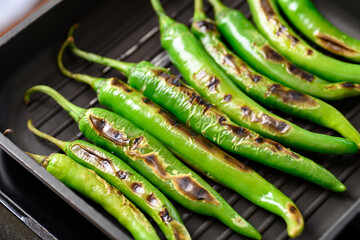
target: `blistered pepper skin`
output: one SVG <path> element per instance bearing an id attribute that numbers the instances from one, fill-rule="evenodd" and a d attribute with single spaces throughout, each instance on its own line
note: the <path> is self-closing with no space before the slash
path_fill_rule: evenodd
<path id="1" fill-rule="evenodd" d="M 271 139 L 289 147 L 324 153 L 342 154 L 349 153 L 356 153 L 359 149 L 354 142 L 349 140 L 311 132 L 301 128 L 294 124 L 281 118 L 267 110 L 258 104 L 241 91 L 229 78 L 226 74 L 207 53 L 201 44 L 184 24 L 178 23 L 174 20 L 170 18 L 163 13 L 159 13 L 159 17 L 161 36 L 161 43 L 163 47 L 168 53 L 172 62 L 182 74 L 187 83 L 191 86 L 203 97 L 223 111 L 230 119 L 241 126 L 245 127 L 254 131 L 267 138 Z M 233 95 L 231 101 L 224 101 L 229 94 Z M 151 2 L 156 4 L 159 2 L 154 0 Z"/>
<path id="2" fill-rule="evenodd" d="M 291 23 L 304 35 L 319 46 L 333 53 L 346 58 L 352 61 L 360 63 L 360 41 L 346 34 L 337 28 L 325 19 L 310 0 L 277 0 L 277 2 L 284 13 Z"/>
<path id="3" fill-rule="evenodd" d="M 346 81 L 354 83 L 360 83 L 360 66 L 357 64 L 345 62 L 336 59 L 325 55 L 312 47 L 308 43 L 295 33 L 295 32 L 283 18 L 280 14 L 275 0 L 248 0 L 253 19 L 258 29 L 271 44 L 275 48 L 296 65 L 329 81 L 336 82 L 341 82 Z"/>
<path id="4" fill-rule="evenodd" d="M 303 70 L 297 67 L 283 56 L 275 49 L 269 43 L 254 26 L 240 11 L 226 7 L 218 0 L 208 0 L 214 6 L 216 23 L 219 30 L 222 36 L 235 52 L 252 67 L 260 73 L 279 83 L 296 90 L 324 100 L 337 100 L 360 95 L 360 85 L 347 82 L 337 83 L 331 83 L 322 79 L 317 76 Z"/>
<path id="5" fill-rule="evenodd" d="M 62 154 L 53 154 L 47 157 L 43 156 L 30 154 L 29 155 L 38 161 L 50 173 L 70 188 L 78 192 L 102 206 L 105 210 L 115 217 L 132 235 L 137 240 L 153 240 L 160 239 L 157 235 L 155 230 L 142 213 L 117 189 L 112 186 L 99 176 L 93 171 L 77 163 L 71 158 Z M 46 157 L 42 160 L 40 159 Z"/>
<path id="6" fill-rule="evenodd" d="M 133 122 L 157 138 L 170 149 L 178 154 L 188 165 L 227 187 L 231 188 L 255 204 L 283 217 L 287 224 L 289 235 L 294 236 L 300 234 L 303 228 L 304 224 L 301 214 L 292 201 L 284 195 L 281 192 L 255 172 L 240 162 L 224 152 L 195 132 L 188 128 L 172 116 L 145 97 L 139 92 L 121 81 L 114 79 L 104 80 L 80 74 L 72 74 L 59 64 L 60 68 L 65 75 L 86 83 L 92 86 L 98 95 L 99 102 L 110 109 Z M 106 58 L 106 61 L 111 61 L 113 65 L 124 65 L 124 62 L 116 62 Z M 341 183 L 338 190 L 342 191 L 346 189 Z M 129 72 L 134 64 L 129 67 L 124 66 Z M 91 58 L 96 58 L 96 55 L 91 54 Z M 218 169 L 222 169 L 221 173 Z"/>
<path id="7" fill-rule="evenodd" d="M 75 141 L 74 144 L 68 141 L 63 149 L 72 158 L 95 171 L 119 190 L 154 220 L 164 234 L 166 238 L 175 240 L 182 239 L 186 240 L 191 238 L 178 213 L 173 205 L 160 191 L 141 175 L 120 159 L 96 146 L 82 141 Z M 34 86 L 25 93 L 25 102 L 28 102 L 31 94 L 38 91 L 46 93 L 57 101 L 74 119 L 79 124 L 79 128 L 90 141 L 95 139 L 99 141 L 114 138 L 113 141 L 106 142 L 106 144 L 125 144 L 129 141 L 128 144 L 134 144 L 134 141 L 125 140 L 122 131 L 113 131 L 110 129 L 102 135 L 99 131 L 91 131 L 95 123 L 99 126 L 107 127 L 105 117 L 109 117 L 108 121 L 112 122 L 119 116 L 107 110 L 99 108 L 89 109 L 84 109 L 74 105 L 61 96 L 58 92 L 47 86 Z M 129 122 L 128 129 L 136 131 L 136 128 Z M 124 119 L 122 122 L 125 124 L 129 121 Z"/>
<path id="8" fill-rule="evenodd" d="M 233 122 L 215 106 L 205 100 L 192 88 L 174 76 L 167 70 L 145 61 L 136 64 L 123 62 L 83 51 L 77 48 L 71 38 L 69 43 L 72 50 L 76 55 L 91 61 L 110 66 L 118 70 L 128 78 L 127 83 L 131 86 L 140 91 L 147 97 L 170 112 L 180 120 L 211 141 L 229 151 L 259 162 L 288 173 L 294 175 L 307 179 L 326 188 L 336 190 L 336 184 L 330 184 L 335 177 L 327 171 L 310 160 L 303 157 L 285 148 L 280 144 L 268 139 L 262 137 L 258 134 L 250 130 L 239 126 Z M 61 70 L 66 75 L 74 78 L 80 81 L 87 77 L 77 74 L 70 74 L 64 68 L 62 64 L 59 64 Z M 232 96 L 228 95 L 226 101 L 230 101 Z M 316 175 L 314 169 L 318 169 Z"/>
<path id="9" fill-rule="evenodd" d="M 305 119 L 337 131 L 346 138 L 353 141 L 360 147 L 360 134 L 350 122 L 336 109 L 330 105 L 320 100 L 305 94 L 286 87 L 273 81 L 265 76 L 260 74 L 254 70 L 227 48 L 227 47 L 220 39 L 220 34 L 217 29 L 215 22 L 208 18 L 202 10 L 195 7 L 194 20 L 192 26 L 192 30 L 194 34 L 202 43 L 204 47 L 209 54 L 228 75 L 235 84 L 244 92 L 255 100 L 266 106 L 280 110 L 288 114 Z"/>

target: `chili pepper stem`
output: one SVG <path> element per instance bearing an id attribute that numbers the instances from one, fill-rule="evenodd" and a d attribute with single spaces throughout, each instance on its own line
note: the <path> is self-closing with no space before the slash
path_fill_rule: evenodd
<path id="1" fill-rule="evenodd" d="M 43 161 L 47 156 L 35 154 L 27 152 L 24 152 L 33 159 L 40 164 L 43 162 Z"/>
<path id="2" fill-rule="evenodd" d="M 165 29 L 172 24 L 175 23 L 175 20 L 166 15 L 165 11 L 160 2 L 160 0 L 151 0 L 151 5 L 152 3 L 153 8 L 158 16 L 159 18 L 160 31 L 162 32 Z"/>
<path id="3" fill-rule="evenodd" d="M 36 128 L 34 126 L 31 119 L 29 119 L 27 123 L 28 129 L 32 132 L 39 137 L 44 139 L 50 142 L 55 144 L 57 146 L 64 152 L 66 151 L 66 142 L 60 140 L 43 132 L 40 131 Z"/>
<path id="4" fill-rule="evenodd" d="M 101 79 L 82 74 L 77 73 L 73 73 L 66 69 L 63 64 L 62 61 L 62 59 L 63 53 L 66 47 L 72 42 L 73 42 L 73 38 L 72 37 L 68 37 L 62 45 L 58 54 L 57 59 L 58 66 L 60 71 L 66 76 L 70 78 L 73 78 L 81 82 L 83 82 L 90 85 L 94 90 L 97 90 L 98 89 L 101 82 L 102 82 Z"/>
<path id="5" fill-rule="evenodd" d="M 194 10 L 193 21 L 196 21 L 200 19 L 206 18 L 206 15 L 204 11 L 204 5 L 203 0 L 195 0 L 194 3 Z"/>
<path id="6" fill-rule="evenodd" d="M 127 77 L 129 76 L 131 69 L 137 64 L 133 63 L 129 63 L 105 57 L 78 49 L 75 44 L 73 37 L 74 30 L 77 26 L 78 25 L 73 25 L 70 29 L 68 33 L 68 40 L 70 37 L 70 39 L 67 45 L 71 49 L 74 54 L 91 62 L 99 63 L 105 65 L 109 66 L 119 71 Z M 61 61 L 58 58 L 59 62 Z"/>
<path id="7" fill-rule="evenodd" d="M 209 3 L 213 6 L 215 13 L 216 14 L 217 14 L 228 9 L 228 7 L 223 4 L 223 3 L 218 0 L 208 0 Z"/>
<path id="8" fill-rule="evenodd" d="M 63 97 L 63 96 L 53 89 L 47 86 L 43 85 L 37 85 L 27 90 L 24 96 L 24 100 L 25 104 L 28 104 L 30 100 L 30 96 L 35 92 L 41 92 L 45 93 L 50 96 L 63 107 L 65 111 L 67 111 L 70 116 L 77 122 L 80 120 L 81 116 L 85 113 L 86 109 L 77 106 L 73 104 Z"/>

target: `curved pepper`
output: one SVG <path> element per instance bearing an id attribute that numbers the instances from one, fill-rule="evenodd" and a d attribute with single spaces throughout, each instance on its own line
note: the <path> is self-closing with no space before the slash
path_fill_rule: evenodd
<path id="1" fill-rule="evenodd" d="M 301 128 L 290 122 L 283 119 L 268 111 L 246 95 L 237 87 L 207 53 L 201 44 L 184 24 L 179 23 L 165 15 L 165 13 L 158 0 L 151 0 L 152 3 L 159 17 L 161 36 L 161 42 L 163 47 L 168 53 L 172 62 L 182 74 L 188 84 L 198 91 L 205 99 L 214 104 L 226 114 L 233 121 L 241 126 L 245 127 L 257 132 L 261 135 L 291 147 L 317 152 L 338 154 L 355 153 L 358 151 L 357 145 L 352 141 L 345 139 L 311 132 Z M 232 97 L 229 102 L 227 100 L 229 93 Z"/>
<path id="2" fill-rule="evenodd" d="M 293 202 L 272 185 L 251 169 L 224 152 L 195 132 L 188 128 L 172 116 L 145 97 L 139 92 L 119 80 L 113 79 L 104 80 L 80 74 L 72 74 L 67 71 L 66 75 L 79 80 L 88 84 L 97 92 L 99 101 L 103 105 L 133 122 L 154 136 L 179 156 L 184 161 L 193 168 L 223 185 L 234 190 L 255 204 L 282 217 L 286 221 L 288 232 L 290 236 L 296 236 L 302 232 L 304 223 L 301 214 Z M 345 190 L 345 186 L 340 183 L 339 187 L 339 191 Z"/>
<path id="3" fill-rule="evenodd" d="M 71 157 L 78 162 L 95 171 L 123 193 L 127 197 L 150 216 L 158 225 L 167 239 L 191 239 L 189 234 L 184 226 L 181 218 L 172 203 L 153 185 L 119 158 L 97 147 L 83 141 L 75 141 L 74 144 L 70 142 L 65 144 L 65 146 L 60 145 L 66 152 Z M 119 130 L 113 130 L 109 124 L 113 124 L 114 121 L 118 121 L 120 130 L 124 127 L 128 129 L 136 131 L 136 127 L 124 119 L 120 119 L 117 115 L 112 113 L 105 109 L 95 108 L 87 110 L 74 105 L 61 96 L 58 92 L 49 87 L 40 85 L 30 88 L 25 94 L 24 100 L 27 104 L 32 93 L 38 91 L 43 92 L 54 98 L 73 118 L 79 124 L 79 128 L 86 136 L 92 140 L 100 141 L 102 138 L 111 140 L 109 144 L 118 145 L 122 146 L 127 145 L 129 154 L 137 152 L 137 144 L 135 138 L 125 138 L 128 136 Z M 144 162 L 139 157 L 138 165 Z M 131 147 L 135 148 L 131 153 Z"/>
<path id="4" fill-rule="evenodd" d="M 60 71 L 65 75 L 73 78 L 79 81 L 86 81 L 86 76 L 79 74 L 72 74 L 65 69 L 61 61 L 61 56 L 63 51 L 67 44 L 71 44 L 71 49 L 78 55 L 91 61 L 114 67 L 128 78 L 128 84 L 140 91 L 147 97 L 170 112 L 181 121 L 216 144 L 229 151 L 240 155 L 293 175 L 301 177 L 321 186 L 336 191 L 343 191 L 337 179 L 325 169 L 308 159 L 283 147 L 282 145 L 273 141 L 262 137 L 258 134 L 250 130 L 239 126 L 233 122 L 219 109 L 205 100 L 193 89 L 174 76 L 165 69 L 144 61 L 137 64 L 127 63 L 86 52 L 76 48 L 72 38 L 69 38 L 64 44 L 62 48 L 59 52 L 58 63 Z"/>
<path id="5" fill-rule="evenodd" d="M 201 6 L 202 0 L 195 0 L 195 10 L 192 27 L 193 32 L 199 39 L 209 54 L 228 75 L 235 84 L 243 91 L 255 100 L 264 105 L 278 109 L 288 114 L 305 119 L 337 131 L 345 137 L 355 142 L 360 148 L 360 134 L 348 120 L 336 109 L 330 105 L 320 100 L 281 85 L 258 73 L 250 67 L 242 60 L 229 50 L 225 44 L 220 39 L 220 35 L 215 24 L 211 19 L 207 18 Z"/>
<path id="6" fill-rule="evenodd" d="M 75 190 L 90 199 L 102 206 L 105 210 L 117 219 L 132 235 L 135 239 L 150 240 L 154 240 L 159 239 L 154 228 L 136 206 L 132 203 L 117 189 L 110 185 L 93 171 L 87 168 L 82 166 L 66 155 L 56 153 L 46 156 L 26 153 L 44 167 L 49 172 L 71 189 Z"/>
<path id="7" fill-rule="evenodd" d="M 354 83 L 360 83 L 360 65 L 341 61 L 325 55 L 312 47 L 308 43 L 295 33 L 282 17 L 274 0 L 248 0 L 253 19 L 257 27 L 260 31 L 271 44 L 275 48 L 296 65 L 312 73 L 324 78 L 329 81 L 338 82 L 346 81 Z"/>
<path id="8" fill-rule="evenodd" d="M 333 53 L 359 63 L 360 61 L 360 41 L 346 34 L 337 28 L 325 19 L 310 0 L 277 0 L 278 3 L 281 9 L 292 24 L 304 35 L 319 46 Z"/>
<path id="9" fill-rule="evenodd" d="M 216 217 L 237 232 L 246 236 L 256 239 L 260 239 L 261 235 L 249 223 L 233 210 L 229 204 L 210 186 L 202 179 L 178 160 L 159 142 L 156 139 L 127 120 L 114 113 L 104 109 L 94 108 L 86 110 L 73 105 L 54 90 L 45 86 L 36 86 L 27 91 L 26 100 L 33 91 L 41 91 L 49 95 L 59 102 L 79 124 L 79 128 L 82 132 L 91 142 L 95 142 L 98 146 L 116 154 L 133 166 L 162 191 L 192 211 L 207 215 Z M 166 237 L 169 239 L 189 239 L 190 237 L 182 223 L 181 219 L 172 210 L 171 205 L 162 203 L 158 196 L 149 194 L 141 194 L 147 203 L 159 210 L 158 215 L 162 221 L 171 227 L 173 232 Z M 113 155 L 85 142 L 78 140 L 78 141 L 66 143 L 67 147 L 66 152 L 75 159 L 82 162 L 87 165 L 90 165 L 79 158 L 82 156 L 76 152 L 81 148 L 91 152 L 90 148 L 99 155 L 102 150 L 102 154 L 107 159 L 111 159 L 110 166 L 106 162 L 106 168 L 102 171 L 109 171 L 116 181 L 131 178 L 133 174 L 131 171 L 125 170 L 119 173 L 112 168 L 111 161 L 116 167 L 118 160 Z M 130 186 L 136 191 L 142 191 L 141 184 L 131 183 Z M 248 177 L 250 181 L 257 178 L 264 180 L 255 173 Z M 59 146 L 63 145 L 57 140 Z M 129 91 L 130 87 L 123 90 Z M 112 80 L 109 85 L 115 83 Z M 113 91 L 118 87 L 117 83 Z M 246 177 L 239 180 L 246 180 Z M 103 89 L 99 89 L 100 94 Z M 110 101 L 114 100 L 109 98 Z"/>
<path id="10" fill-rule="evenodd" d="M 222 35 L 235 52 L 250 65 L 259 72 L 269 77 L 273 80 L 286 86 L 312 96 L 327 100 L 337 100 L 360 95 L 360 85 L 347 82 L 337 83 L 330 83 L 314 75 L 299 68 L 282 56 L 278 51 L 271 47 L 269 43 L 259 32 L 254 26 L 240 11 L 226 7 L 218 0 L 208 0 L 213 5 L 215 12 L 215 17 L 217 26 Z"/>
<path id="11" fill-rule="evenodd" d="M 168 196 L 175 200 L 180 204 L 194 212 L 218 218 L 235 231 L 241 234 L 256 238 L 260 238 L 260 234 L 247 223 L 214 189 L 199 176 L 172 155 L 163 145 L 146 133 L 135 128 L 130 129 L 129 124 L 122 123 L 119 125 L 120 121 L 112 122 L 112 129 L 117 131 L 122 134 L 122 144 L 116 143 L 108 138 L 103 140 L 101 135 L 98 131 L 98 138 L 90 134 L 97 131 L 94 127 L 92 131 L 86 131 L 86 134 L 92 142 L 105 142 L 100 144 L 104 149 L 108 149 L 118 155 L 139 172 Z M 114 170 L 111 163 L 121 161 L 111 154 L 87 142 L 81 140 L 77 140 L 72 142 L 64 142 L 37 130 L 29 121 L 28 125 L 29 129 L 38 136 L 47 140 L 55 144 L 69 156 L 81 164 L 96 171 L 101 176 L 105 174 L 104 178 L 115 178 L 115 181 L 122 181 L 116 178 L 128 180 L 128 176 L 131 176 L 131 172 L 123 170 Z M 146 198 L 147 203 L 157 204 L 159 203 L 155 196 L 151 196 Z M 113 125 L 122 126 L 122 130 L 117 128 Z M 107 159 L 105 162 L 102 158 L 99 153 Z M 110 143 L 114 147 L 107 147 Z M 94 119 L 95 113 L 93 112 L 92 118 Z M 110 171 L 112 176 L 108 176 Z M 99 114 L 95 117 L 101 117 Z"/>

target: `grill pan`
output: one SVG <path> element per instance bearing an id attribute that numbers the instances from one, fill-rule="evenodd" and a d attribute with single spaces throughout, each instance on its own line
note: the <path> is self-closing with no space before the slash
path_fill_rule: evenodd
<path id="1" fill-rule="evenodd" d="M 34 136 L 26 127 L 26 121 L 31 118 L 37 128 L 63 140 L 84 139 L 73 120 L 52 99 L 40 94 L 34 95 L 29 106 L 25 107 L 22 101 L 23 93 L 32 85 L 43 84 L 51 86 L 75 104 L 84 107 L 100 107 L 95 94 L 91 88 L 62 76 L 56 68 L 56 55 L 69 27 L 76 22 L 80 24 L 80 28 L 75 32 L 75 40 L 80 48 L 106 56 L 132 62 L 147 60 L 157 65 L 169 67 L 176 76 L 181 76 L 170 62 L 160 44 L 157 18 L 148 0 L 131 0 L 79 1 L 61 0 L 55 2 L 51 1 L 36 13 L 32 15 L 26 24 L 21 25 L 0 40 L 0 67 L 1 71 L 0 92 L 0 131 L 7 129 L 15 130 L 13 134 L 0 135 L 0 146 L 4 151 L 0 153 L 0 192 L 17 203 L 12 209 L 27 209 L 26 213 L 19 211 L 17 217 L 32 219 L 39 227 L 28 226 L 43 239 L 78 239 L 87 236 L 92 238 L 131 239 L 129 233 L 101 208 L 67 188 L 23 153 L 24 150 L 44 155 L 59 151 L 56 147 Z M 330 192 L 299 179 L 250 161 L 246 163 L 293 200 L 303 214 L 306 223 L 304 231 L 297 239 L 334 239 L 358 213 L 360 209 L 360 168 L 359 155 L 336 156 L 297 151 L 323 165 L 338 177 L 348 187 L 348 191 L 340 194 Z M 279 240 L 287 239 L 285 223 L 278 217 L 252 204 L 234 192 L 209 180 L 210 184 L 245 218 L 263 235 L 263 239 Z M 193 239 L 245 239 L 214 219 L 192 213 L 174 202 Z M 356 0 L 339 1 L 314 0 L 315 4 L 325 16 L 342 29 L 355 37 L 360 38 L 360 32 L 356 32 L 360 20 L 356 11 L 360 4 Z M 123 78 L 118 72 L 77 58 L 68 52 L 64 55 L 64 64 L 74 72 L 82 72 L 95 76 Z M 168 14 L 183 23 L 190 24 L 193 11 L 193 2 L 189 0 L 169 0 L 162 2 Z M 360 97 L 330 103 L 345 115 L 357 129 L 360 129 Z M 298 119 L 273 111 L 308 130 L 338 136 L 335 132 Z M 241 10 L 247 17 L 251 17 L 245 0 L 224 0 L 225 5 Z M 207 13 L 212 16 L 211 8 L 206 4 Z"/>

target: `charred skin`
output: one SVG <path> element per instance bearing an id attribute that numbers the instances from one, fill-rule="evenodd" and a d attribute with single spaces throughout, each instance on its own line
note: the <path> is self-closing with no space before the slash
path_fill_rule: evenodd
<path id="1" fill-rule="evenodd" d="M 128 229 L 135 239 L 159 239 L 155 230 L 138 208 L 126 198 L 116 189 L 101 178 L 93 171 L 80 165 L 70 158 L 61 154 L 52 154 L 42 163 L 43 167 L 49 172 L 69 187 L 79 192 L 86 197 L 87 197 L 99 204 L 119 221 L 124 227 Z"/>
<path id="2" fill-rule="evenodd" d="M 321 47 L 333 53 L 359 63 L 360 61 L 360 41 L 344 33 L 324 18 L 311 1 L 307 0 L 280 0 L 278 2 L 279 6 L 284 12 L 287 17 L 297 29 L 309 39 Z"/>
<path id="3" fill-rule="evenodd" d="M 271 47 L 268 41 L 263 37 L 249 20 L 239 11 L 224 6 L 215 12 L 216 24 L 221 34 L 226 40 L 235 52 L 253 68 L 260 73 L 279 83 L 298 91 L 325 100 L 337 100 L 349 97 L 360 95 L 360 84 L 355 84 L 354 88 L 344 88 L 340 83 L 331 83 L 316 76 L 297 67 L 281 55 L 278 51 Z M 313 49 L 305 49 L 305 55 L 310 56 L 314 54 Z"/>
<path id="4" fill-rule="evenodd" d="M 169 221 L 167 219 L 161 218 L 161 213 L 165 211 L 169 213 L 170 219 L 182 223 L 182 221 L 175 209 L 162 193 L 144 178 L 121 160 L 115 156 L 87 142 L 79 140 L 68 143 L 67 150 L 67 155 L 79 163 L 94 171 L 123 193 L 126 196 L 153 218 L 167 237 L 175 239 L 172 228 Z M 82 123 L 85 120 L 81 120 Z"/>
<path id="5" fill-rule="evenodd" d="M 278 109 L 288 114 L 308 120 L 325 127 L 331 128 L 335 130 L 340 129 L 340 133 L 345 133 L 344 128 L 336 125 L 342 125 L 351 124 L 343 117 L 343 123 L 334 124 L 334 119 L 337 119 L 341 113 L 327 103 L 300 92 L 293 90 L 273 81 L 266 77 L 256 72 L 243 61 L 228 49 L 221 41 L 216 27 L 214 22 L 205 17 L 199 20 L 195 19 L 192 30 L 202 43 L 204 47 L 207 51 L 237 85 L 241 90 L 245 92 L 254 99 L 266 106 Z M 288 71 L 309 82 L 313 82 L 314 76 L 298 68 L 289 62 L 269 46 L 266 45 L 262 48 L 267 59 L 279 63 L 284 63 L 287 67 Z M 340 86 L 345 87 L 353 88 L 355 84 L 349 83 L 344 83 Z M 251 114 L 251 109 L 243 107 L 244 112 Z M 351 137 L 347 134 L 344 134 L 345 137 Z M 356 138 L 350 139 L 356 141 Z"/>
<path id="6" fill-rule="evenodd" d="M 316 164 L 300 155 L 293 152 L 276 142 L 262 137 L 257 133 L 240 126 L 233 122 L 216 107 L 205 100 L 192 88 L 187 85 L 163 68 L 157 67 L 147 62 L 141 62 L 132 69 L 128 79 L 128 83 L 158 104 L 167 109 L 183 123 L 188 125 L 214 143 L 231 152 L 265 164 L 272 167 L 310 180 L 317 184 L 325 182 L 321 179 L 322 174 L 320 172 L 316 174 L 311 170 Z M 172 118 L 161 109 L 158 111 L 172 128 L 177 128 L 181 131 L 184 131 L 177 119 Z M 154 109 L 158 108 L 148 99 L 143 97 L 141 101 Z M 254 119 L 250 111 L 247 107 L 243 107 L 243 111 L 251 118 Z M 197 136 L 186 131 L 185 134 L 192 138 Z M 214 147 L 207 145 L 203 145 L 210 150 Z M 315 180 L 314 175 L 320 178 Z M 277 88 L 277 94 L 281 91 Z M 280 124 L 278 130 L 282 128 Z"/>
<path id="7" fill-rule="evenodd" d="M 107 83 L 99 92 L 99 100 L 102 104 L 138 125 L 161 141 L 179 156 L 190 166 L 218 182 L 234 190 L 254 203 L 280 216 L 287 217 L 287 213 L 283 211 L 286 205 L 291 201 L 272 185 L 267 182 L 251 169 L 224 152 L 200 135 L 188 128 L 178 120 L 152 102 L 137 91 L 127 92 L 123 88 Z M 182 83 L 162 72 L 156 72 L 173 85 L 181 87 Z M 212 108 L 204 101 L 199 97 L 193 96 L 192 101 L 196 101 L 201 102 L 201 106 L 203 110 L 208 109 L 204 114 Z M 276 145 L 272 147 L 274 151 L 284 150 Z M 253 191 L 251 186 L 256 186 L 257 191 Z M 184 86 L 184 91 L 192 90 Z M 265 140 L 261 144 L 267 144 Z M 285 206 L 281 209 L 277 206 Z M 223 120 L 222 124 L 227 124 Z M 221 173 L 217 169 L 222 169 Z M 153 124 L 145 124 L 148 122 Z M 301 224 L 295 224 L 301 226 Z"/>
<path id="8" fill-rule="evenodd" d="M 346 81 L 354 83 L 360 83 L 360 75 L 359 77 L 360 65 L 341 61 L 326 55 L 318 51 L 313 48 L 296 34 L 281 16 L 275 0 L 248 0 L 251 12 L 253 13 L 253 19 L 259 30 L 270 43 L 274 47 L 292 62 L 296 65 L 331 82 L 341 82 Z M 334 51 L 349 52 L 349 49 L 344 49 L 341 43 L 321 34 L 314 37 L 325 47 Z"/>

